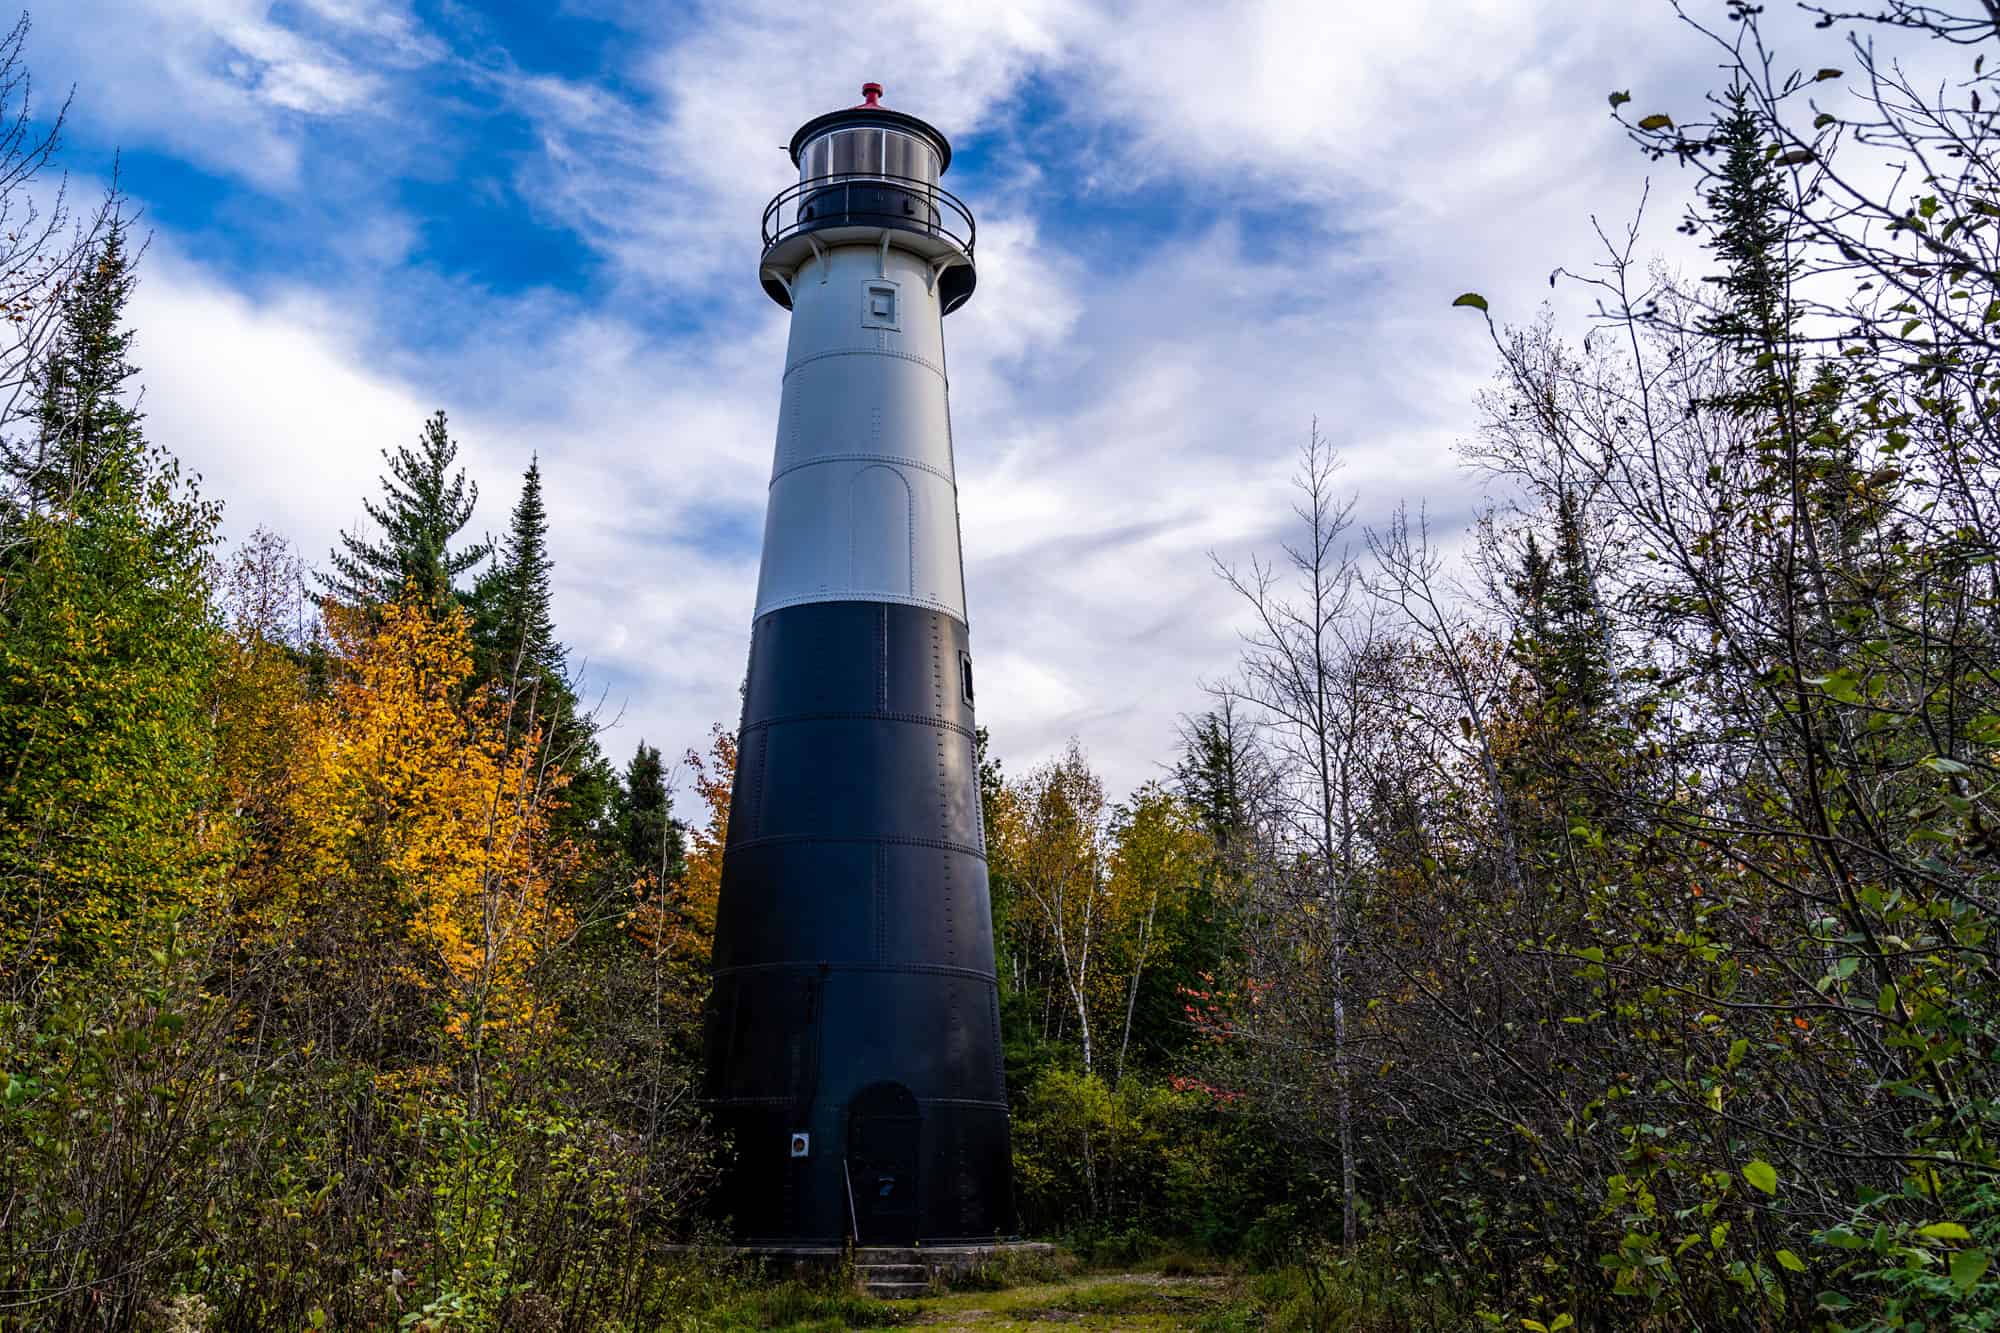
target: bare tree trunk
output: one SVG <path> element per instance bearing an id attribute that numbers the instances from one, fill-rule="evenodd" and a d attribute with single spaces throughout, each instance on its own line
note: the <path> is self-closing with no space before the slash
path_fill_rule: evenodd
<path id="1" fill-rule="evenodd" d="M 1312 867 L 1303 896 L 1314 902 L 1295 904 L 1296 926 L 1308 927 L 1312 913 L 1324 912 L 1329 949 L 1336 1137 L 1342 1164 L 1343 1243 L 1352 1244 L 1359 1234 L 1345 994 L 1346 922 L 1351 888 L 1351 804 L 1342 794 L 1354 723 L 1341 687 L 1351 674 L 1354 654 L 1348 641 L 1355 571 L 1341 540 L 1350 526 L 1353 501 L 1336 498 L 1332 483 L 1339 460 L 1315 422 L 1302 449 L 1295 485 L 1303 543 L 1284 547 L 1293 589 L 1282 587 L 1278 567 L 1254 559 L 1245 573 L 1217 562 L 1218 573 L 1250 606 L 1257 626 L 1246 638 L 1242 681 L 1233 694 L 1256 707 L 1288 774 L 1295 852 Z"/>
<path id="2" fill-rule="evenodd" d="M 1128 991 L 1126 1011 L 1114 1076 L 1114 1087 L 1121 1085 L 1136 1004 L 1136 997 L 1149 947 L 1150 936 L 1158 901 L 1158 891 L 1156 885 L 1150 895 L 1147 911 L 1141 925 L 1138 953 Z"/>

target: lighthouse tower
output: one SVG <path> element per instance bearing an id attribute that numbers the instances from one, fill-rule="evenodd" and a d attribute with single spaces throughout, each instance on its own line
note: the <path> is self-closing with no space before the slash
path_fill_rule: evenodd
<path id="1" fill-rule="evenodd" d="M 764 212 L 761 283 L 792 316 L 714 946 L 707 1091 L 716 1122 L 734 1141 L 725 1202 L 739 1238 L 749 1242 L 898 1244 L 991 1240 L 1013 1228 L 1009 1134 L 974 734 L 974 677 L 966 617 L 942 319 L 973 294 L 974 222 L 966 207 L 937 184 L 952 157 L 948 140 L 925 121 L 880 105 L 881 87 L 866 84 L 862 104 L 811 119 L 789 144 L 800 178 Z"/>

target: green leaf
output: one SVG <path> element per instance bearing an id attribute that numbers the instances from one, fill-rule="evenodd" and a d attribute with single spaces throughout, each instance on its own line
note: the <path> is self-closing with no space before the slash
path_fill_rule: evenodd
<path id="1" fill-rule="evenodd" d="M 1788 1249 L 1780 1249 L 1774 1254 L 1780 1266 L 1790 1271 L 1802 1273 L 1807 1271 L 1807 1266 L 1797 1255 Z"/>
<path id="2" fill-rule="evenodd" d="M 1572 1327 L 1574 1323 L 1573 1317 L 1568 1312 L 1557 1316 L 1550 1326 L 1550 1333 L 1559 1333 Z"/>
<path id="3" fill-rule="evenodd" d="M 1840 702 L 1857 705 L 1863 702 L 1863 697 L 1855 675 L 1851 670 L 1843 668 L 1822 676 L 1805 677 L 1806 683 L 1817 686 L 1830 697 Z"/>
<path id="4" fill-rule="evenodd" d="M 1991 1257 L 1985 1250 L 1969 1249 L 1960 1252 L 1953 1257 L 1950 1269 L 1951 1279 L 1961 1293 L 1969 1291 L 1987 1271 L 1991 1263 Z"/>
<path id="5" fill-rule="evenodd" d="M 1530 1333 L 1551 1333 L 1549 1327 L 1538 1320 L 1522 1317 L 1521 1326 Z"/>
<path id="6" fill-rule="evenodd" d="M 1488 304 L 1484 297 L 1475 292 L 1467 292 L 1456 298 L 1451 305 L 1455 307 L 1472 307 L 1483 312 L 1488 310 Z"/>
<path id="7" fill-rule="evenodd" d="M 1956 760 L 1941 756 L 1932 756 L 1920 761 L 1924 766 L 1936 772 L 1947 774 L 1965 774 L 1973 771 L 1970 766 Z"/>
<path id="8" fill-rule="evenodd" d="M 1918 1234 L 1926 1238 L 1943 1241 L 1965 1242 L 1972 1238 L 1966 1227 L 1956 1222 L 1942 1221 L 1929 1224 L 1918 1229 Z"/>
<path id="9" fill-rule="evenodd" d="M 1610 94 L 1608 99 L 1610 107 L 1615 110 L 1621 105 L 1630 101 L 1631 97 L 1629 91 L 1615 91 Z"/>
<path id="10" fill-rule="evenodd" d="M 1774 1166 L 1761 1159 L 1755 1159 L 1743 1168 L 1742 1173 L 1746 1181 L 1754 1187 L 1768 1195 L 1776 1195 L 1778 1176 Z"/>
<path id="11" fill-rule="evenodd" d="M 1674 123 L 1670 115 L 1664 114 L 1652 114 L 1638 121 L 1638 128 L 1649 131 L 1674 128 Z"/>
<path id="12" fill-rule="evenodd" d="M 1812 150 L 1804 148 L 1797 148 L 1783 153 L 1776 159 L 1779 164 L 1788 166 L 1801 165 L 1815 160 L 1816 155 Z"/>

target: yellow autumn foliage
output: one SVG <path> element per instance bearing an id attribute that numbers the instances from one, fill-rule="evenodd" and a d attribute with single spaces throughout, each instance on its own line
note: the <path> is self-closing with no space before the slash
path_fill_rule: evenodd
<path id="1" fill-rule="evenodd" d="M 543 765 L 537 736 L 510 747 L 505 718 L 485 688 L 471 688 L 472 661 L 466 616 L 454 606 L 439 616 L 414 601 L 383 609 L 377 625 L 343 609 L 330 609 L 328 629 L 344 671 L 314 710 L 287 799 L 297 831 L 301 894 L 350 895 L 355 909 L 381 913 L 418 945 L 407 981 L 445 1007 L 447 1031 L 471 1044 L 526 1023 L 537 1006 L 527 978 L 539 952 L 568 931 L 567 916 L 548 891 L 562 849 L 553 845 L 547 824 L 559 783 Z"/>
<path id="2" fill-rule="evenodd" d="M 737 739 L 718 725 L 712 729 L 710 752 L 706 758 L 691 749 L 687 756 L 697 790 L 708 816 L 705 825 L 691 829 L 681 908 L 692 934 L 700 940 L 703 961 L 713 940 L 721 881 L 723 850 L 727 840 L 731 798 L 737 759 Z"/>
<path id="3" fill-rule="evenodd" d="M 736 760 L 736 738 L 717 725 L 712 729 L 709 753 L 688 750 L 686 760 L 706 814 L 706 822 L 688 829 L 688 846 L 682 874 L 670 884 L 659 884 L 649 873 L 638 887 L 638 899 L 625 924 L 630 935 L 664 970 L 659 983 L 666 998 L 690 1031 L 697 1025 L 713 943 Z"/>

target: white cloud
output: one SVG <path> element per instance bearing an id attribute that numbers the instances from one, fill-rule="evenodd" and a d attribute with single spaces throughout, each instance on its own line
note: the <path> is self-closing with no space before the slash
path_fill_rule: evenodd
<path id="1" fill-rule="evenodd" d="M 730 496 L 750 505 L 761 493 L 776 403 L 764 406 L 742 378 L 768 379 L 768 360 L 783 353 L 768 340 L 676 365 L 642 355 L 640 344 L 616 325 L 576 321 L 556 334 L 539 369 L 520 362 L 516 379 L 543 379 L 544 409 L 512 412 L 473 402 L 451 412 L 462 465 L 484 485 L 474 528 L 501 529 L 531 453 L 545 459 L 559 624 L 620 727 L 607 746 L 621 760 L 639 735 L 673 753 L 697 742 L 713 719 L 733 721 L 755 572 L 738 551 L 723 558 L 673 539 Z M 382 448 L 412 441 L 441 396 L 435 387 L 369 368 L 371 331 L 349 311 L 301 288 L 248 298 L 164 246 L 153 248 L 132 308 L 149 435 L 169 445 L 227 506 L 226 531 L 235 540 L 261 524 L 286 534 L 309 561 L 323 567 L 340 530 L 363 530 L 362 500 L 378 494 Z M 550 390 L 556 379 L 574 385 L 573 393 Z"/>
<path id="2" fill-rule="evenodd" d="M 423 31 L 401 0 L 311 0 L 293 22 L 277 16 L 270 0 L 79 0 L 37 14 L 30 58 L 49 84 L 76 84 L 79 112 L 112 141 L 165 149 L 217 173 L 244 179 L 269 189 L 297 186 L 302 141 L 313 122 L 336 117 L 385 115 L 395 109 L 393 73 L 442 57 L 445 49 Z"/>
<path id="3" fill-rule="evenodd" d="M 801 120 L 851 99 L 864 76 L 961 139 L 988 130 L 989 164 L 967 195 L 981 219 L 980 292 L 947 326 L 981 716 L 1016 771 L 1079 735 L 1119 790 L 1157 773 L 1180 713 L 1233 661 L 1238 614 L 1207 561 L 1269 548 L 1287 513 L 1291 452 L 1313 416 L 1345 447 L 1366 518 L 1406 497 L 1461 518 L 1479 499 L 1450 454 L 1490 363 L 1481 322 L 1449 299 L 1482 289 L 1502 315 L 1529 316 L 1553 267 L 1591 261 L 1590 210 L 1620 220 L 1637 199 L 1644 166 L 1603 115 L 1610 87 L 1698 96 L 1714 72 L 1662 7 L 1413 0 L 1397 6 L 1022 3 L 1005 6 L 870 4 L 865 22 L 754 0 L 661 19 L 633 9 L 626 92 L 508 69 L 486 74 L 538 128 L 541 152 L 520 167 L 523 196 L 594 244 L 611 264 L 602 304 L 459 293 L 478 338 L 447 354 L 395 346 L 363 288 L 245 295 L 164 252 L 149 272 L 138 313 L 154 431 L 232 500 L 233 528 L 270 522 L 317 558 L 373 491 L 379 447 L 408 439 L 434 404 L 449 407 L 485 491 L 480 523 L 498 529 L 531 451 L 545 459 L 561 629 L 626 709 L 615 758 L 639 735 L 674 752 L 736 714 L 782 355 L 783 317 L 755 295 L 756 215 L 792 171 L 778 150 Z M 113 110 L 204 162 L 230 134 L 279 163 L 318 118 L 370 115 L 396 71 L 445 56 L 401 7 L 314 0 L 311 27 L 277 25 L 264 5 L 201 0 L 200 22 L 169 33 L 160 0 L 135 12 L 150 57 L 89 55 L 87 86 L 127 77 Z M 1173 197 L 1173 227 L 1154 219 L 1106 263 L 1044 195 L 1060 169 L 1105 207 Z M 408 246 L 409 226 L 393 218 L 349 244 L 357 262 L 391 262 Z M 701 315 L 682 333 L 646 334 L 663 307 L 692 301 Z M 184 131 L 164 127 L 170 101 L 207 97 Z"/>

